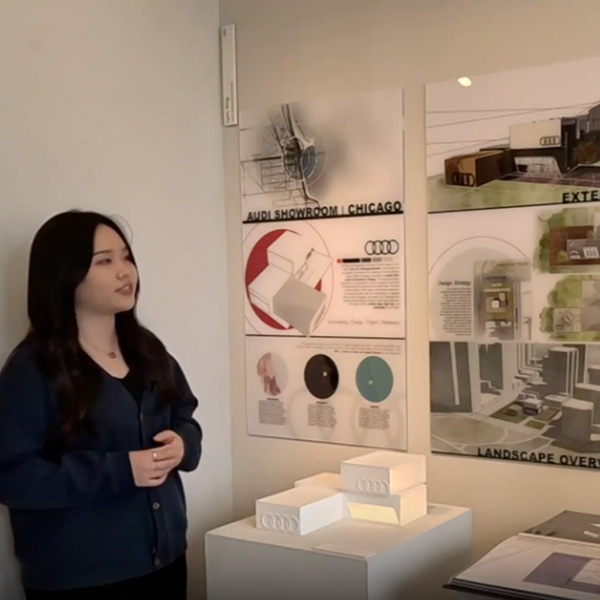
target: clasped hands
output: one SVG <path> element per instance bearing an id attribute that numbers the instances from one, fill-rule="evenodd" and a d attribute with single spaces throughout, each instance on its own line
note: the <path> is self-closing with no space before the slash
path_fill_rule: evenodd
<path id="1" fill-rule="evenodd" d="M 153 440 L 163 445 L 155 448 L 129 452 L 129 458 L 136 487 L 156 487 L 164 483 L 170 472 L 180 464 L 184 456 L 184 446 L 182 438 L 172 430 L 165 430 L 154 436 Z"/>

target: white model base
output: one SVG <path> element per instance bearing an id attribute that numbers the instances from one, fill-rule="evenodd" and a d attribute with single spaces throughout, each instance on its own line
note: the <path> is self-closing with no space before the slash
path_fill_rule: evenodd
<path id="1" fill-rule="evenodd" d="M 471 510 L 464 508 L 436 505 L 430 505 L 427 516 L 404 527 L 347 519 L 304 536 L 282 534 L 257 528 L 253 516 L 206 533 L 207 600 L 330 600 L 340 598 L 347 600 L 386 600 L 395 599 L 442 600 L 456 597 L 442 587 L 450 577 L 467 567 L 471 561 Z"/>

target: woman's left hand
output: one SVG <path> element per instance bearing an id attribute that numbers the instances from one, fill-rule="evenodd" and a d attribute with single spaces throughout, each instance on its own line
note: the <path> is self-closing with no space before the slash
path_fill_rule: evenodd
<path id="1" fill-rule="evenodd" d="M 169 461 L 174 463 L 171 469 L 175 468 L 180 464 L 183 459 L 185 450 L 183 440 L 177 433 L 171 430 L 163 430 L 153 437 L 153 440 L 164 445 L 154 451 L 154 458 L 155 462 L 159 463 L 163 461 Z"/>

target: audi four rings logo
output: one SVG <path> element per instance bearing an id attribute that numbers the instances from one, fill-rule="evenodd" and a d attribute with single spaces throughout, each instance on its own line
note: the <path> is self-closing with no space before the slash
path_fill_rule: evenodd
<path id="1" fill-rule="evenodd" d="M 263 528 L 276 531 L 291 533 L 296 533 L 299 528 L 299 522 L 297 518 L 293 516 L 277 514 L 278 513 L 270 513 L 264 514 L 260 517 L 260 522 Z"/>
<path id="2" fill-rule="evenodd" d="M 389 483 L 385 481 L 379 480 L 369 479 L 363 478 L 357 481 L 357 489 L 361 492 L 375 494 L 389 494 Z"/>
<path id="3" fill-rule="evenodd" d="M 371 256 L 374 255 L 392 255 L 398 253 L 399 249 L 399 244 L 397 240 L 393 239 L 389 240 L 370 240 L 365 243 L 364 249 L 367 255 Z"/>
<path id="4" fill-rule="evenodd" d="M 558 136 L 542 136 L 539 141 L 541 147 L 542 146 L 551 146 L 560 145 L 560 137 Z"/>
<path id="5" fill-rule="evenodd" d="M 475 187 L 475 176 L 471 173 L 453 172 L 451 175 L 451 183 L 454 185 L 469 187 Z"/>

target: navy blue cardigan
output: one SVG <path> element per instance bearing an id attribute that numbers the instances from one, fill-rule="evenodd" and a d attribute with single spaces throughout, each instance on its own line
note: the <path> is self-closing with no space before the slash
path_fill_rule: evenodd
<path id="1" fill-rule="evenodd" d="M 49 434 L 59 423 L 56 394 L 37 366 L 33 346 L 22 346 L 11 356 L 0 374 L 0 503 L 9 507 L 16 554 L 21 566 L 24 585 L 34 589 L 57 590 L 102 585 L 147 574 L 173 561 L 185 552 L 187 522 L 184 492 L 179 474 L 175 469 L 161 486 L 154 488 L 137 488 L 134 483 L 128 452 L 156 446 L 152 436 L 165 429 L 175 430 L 184 439 L 185 455 L 179 470 L 192 471 L 200 461 L 202 432 L 192 415 L 198 404 L 177 361 L 172 360 L 176 383 L 182 397 L 177 405 L 169 406 L 161 403 L 152 384 L 146 384 L 139 405 L 120 381 L 102 371 L 102 387 L 92 414 L 94 434 L 79 434 L 69 441 L 66 449 L 57 454 L 51 450 Z"/>

